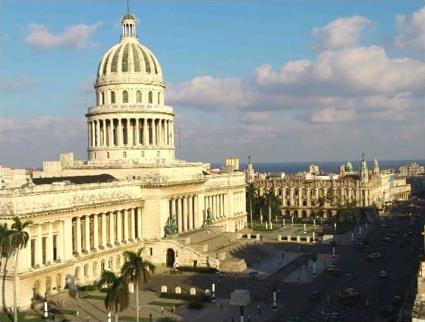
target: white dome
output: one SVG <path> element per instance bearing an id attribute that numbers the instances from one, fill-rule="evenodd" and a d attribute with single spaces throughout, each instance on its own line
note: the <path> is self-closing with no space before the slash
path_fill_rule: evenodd
<path id="1" fill-rule="evenodd" d="M 157 59 L 149 49 L 139 43 L 137 39 L 122 38 L 121 42 L 110 49 L 105 53 L 100 62 L 97 73 L 97 86 L 105 85 L 108 83 L 119 81 L 121 84 L 126 78 L 128 82 L 135 83 L 155 83 L 159 85 L 164 85 L 163 82 L 161 67 Z"/>
<path id="2" fill-rule="evenodd" d="M 164 86 L 162 71 L 159 62 L 153 53 L 139 42 L 136 35 L 136 19 L 131 15 L 125 15 L 122 20 L 123 29 L 120 42 L 108 50 L 103 56 L 98 66 L 97 75 L 96 87 L 109 84 L 124 83 L 157 85 Z"/>

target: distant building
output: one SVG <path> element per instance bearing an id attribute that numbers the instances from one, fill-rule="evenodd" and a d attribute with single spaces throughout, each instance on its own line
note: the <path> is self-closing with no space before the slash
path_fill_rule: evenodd
<path id="1" fill-rule="evenodd" d="M 358 207 L 367 207 L 374 206 L 381 210 L 395 200 L 407 200 L 410 195 L 410 186 L 403 177 L 398 177 L 389 172 L 380 171 L 378 161 L 374 159 L 372 170 L 368 170 L 367 163 L 363 156 L 359 171 L 354 171 L 350 161 L 341 166 L 339 174 L 322 174 L 317 166 L 310 166 L 308 172 L 283 178 L 269 177 L 258 177 L 255 182 L 262 192 L 273 187 L 276 195 L 281 199 L 281 211 L 283 216 L 308 217 L 313 215 L 321 200 L 324 201 L 324 212 L 323 216 L 327 217 L 335 215 L 339 207 L 350 203 Z"/>
<path id="2" fill-rule="evenodd" d="M 415 162 L 413 163 L 401 166 L 399 169 L 399 174 L 402 176 L 407 176 L 405 177 L 411 176 L 415 176 L 423 174 L 425 174 L 425 167 L 423 166 L 421 166 Z"/>

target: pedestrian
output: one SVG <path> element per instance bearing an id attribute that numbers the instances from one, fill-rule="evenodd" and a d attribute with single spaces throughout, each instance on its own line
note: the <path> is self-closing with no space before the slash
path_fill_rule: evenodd
<path id="1" fill-rule="evenodd" d="M 161 307 L 161 314 L 164 314 L 164 307 Z"/>
<path id="2" fill-rule="evenodd" d="M 249 314 L 247 317 L 247 322 L 251 322 L 251 318 Z"/>
<path id="3" fill-rule="evenodd" d="M 175 314 L 176 312 L 176 307 L 174 304 L 172 307 L 172 313 Z"/>
<path id="4" fill-rule="evenodd" d="M 79 316 L 79 310 L 76 310 L 76 315 L 78 319 Z"/>
<path id="5" fill-rule="evenodd" d="M 87 316 L 86 319 L 87 322 L 91 321 L 90 320 L 89 316 Z"/>
<path id="6" fill-rule="evenodd" d="M 149 313 L 149 321 L 153 322 L 151 321 L 153 321 L 153 318 L 152 313 Z"/>
<path id="7" fill-rule="evenodd" d="M 261 306 L 259 303 L 257 306 L 257 313 L 260 317 L 261 315 Z"/>

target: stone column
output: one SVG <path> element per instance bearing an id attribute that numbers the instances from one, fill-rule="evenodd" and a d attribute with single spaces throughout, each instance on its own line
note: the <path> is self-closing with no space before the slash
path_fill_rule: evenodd
<path id="1" fill-rule="evenodd" d="M 178 198 L 176 200 L 176 215 L 177 221 L 178 233 L 181 233 L 183 231 L 181 215 L 182 205 L 181 204 L 181 200 L 182 199 Z"/>
<path id="2" fill-rule="evenodd" d="M 75 221 L 76 239 L 76 251 L 80 257 L 81 254 L 82 248 L 82 242 L 81 223 L 81 217 L 79 216 L 77 216 Z"/>
<path id="3" fill-rule="evenodd" d="M 152 145 L 156 146 L 156 124 L 155 119 L 151 119 L 151 123 L 152 137 Z"/>
<path id="4" fill-rule="evenodd" d="M 109 122 L 109 146 L 112 147 L 116 144 L 113 143 L 115 142 L 114 137 L 114 130 L 113 132 L 114 126 L 114 119 L 110 119 Z"/>
<path id="5" fill-rule="evenodd" d="M 91 147 L 92 147 L 92 143 L 90 142 L 92 142 L 91 131 L 91 122 L 87 122 L 87 126 L 88 132 L 87 137 L 88 135 L 88 146 Z"/>
<path id="6" fill-rule="evenodd" d="M 65 261 L 71 259 L 73 255 L 73 249 L 72 238 L 74 237 L 72 233 L 72 218 L 65 218 L 63 222 L 63 226 L 62 235 L 63 233 L 62 242 L 62 246 L 63 252 L 61 255 L 62 257 Z"/>
<path id="7" fill-rule="evenodd" d="M 127 144 L 128 146 L 132 146 L 134 145 L 133 140 L 133 133 L 131 124 L 131 120 L 129 117 L 127 120 Z"/>
<path id="8" fill-rule="evenodd" d="M 42 265 L 42 224 L 37 224 L 37 232 L 35 238 L 36 242 L 35 249 L 35 265 Z"/>
<path id="9" fill-rule="evenodd" d="M 110 212 L 108 213 L 109 219 L 109 242 L 111 246 L 114 246 L 115 242 L 115 227 L 114 212 Z"/>
<path id="10" fill-rule="evenodd" d="M 89 215 L 86 215 L 85 218 L 85 249 L 88 253 L 91 249 L 90 240 L 90 219 Z"/>
<path id="11" fill-rule="evenodd" d="M 46 243 L 46 263 L 48 264 L 52 264 L 53 262 L 53 231 L 52 222 L 48 222 L 48 233 Z"/>
<path id="12" fill-rule="evenodd" d="M 143 121 L 143 144 L 144 146 L 148 146 L 149 144 L 148 126 L 148 123 L 146 118 L 144 118 Z"/>
<path id="13" fill-rule="evenodd" d="M 187 198 L 188 202 L 188 230 L 192 230 L 194 228 L 193 225 L 193 198 L 194 197 L 190 196 Z"/>
<path id="14" fill-rule="evenodd" d="M 181 211 L 182 229 L 183 232 L 186 231 L 187 223 L 186 212 L 187 214 L 187 201 L 186 197 L 182 197 L 181 202 L 181 207 L 182 205 Z"/>
<path id="15" fill-rule="evenodd" d="M 174 145 L 174 125 L 173 121 L 170 121 L 171 127 L 171 145 L 175 146 Z"/>
<path id="16" fill-rule="evenodd" d="M 99 232 L 98 225 L 98 214 L 94 214 L 93 221 L 93 247 L 96 251 L 99 247 L 99 239 L 98 230 Z"/>
<path id="17" fill-rule="evenodd" d="M 138 207 L 136 208 L 137 224 L 138 236 L 139 240 L 141 240 L 143 235 L 142 234 L 142 208 Z"/>
<path id="18" fill-rule="evenodd" d="M 135 231 L 136 227 L 135 226 L 135 210 L 136 209 L 132 208 L 130 210 L 130 239 L 133 243 L 134 242 L 136 238 Z"/>
<path id="19" fill-rule="evenodd" d="M 104 249 L 106 248 L 107 243 L 106 234 L 107 236 L 106 223 L 107 223 L 106 218 L 106 213 L 102 213 L 101 216 L 101 228 L 102 232 L 101 241 L 101 248 Z"/>
<path id="20" fill-rule="evenodd" d="M 135 145 L 139 146 L 140 144 L 140 127 L 139 118 L 136 118 L 135 121 L 135 125 L 136 129 L 135 132 L 135 136 L 136 140 Z"/>
<path id="21" fill-rule="evenodd" d="M 60 260 L 64 259 L 65 250 L 64 249 L 64 221 L 62 220 L 61 219 L 58 223 L 59 228 L 58 231 L 57 240 L 56 238 L 57 244 L 56 246 L 57 250 L 57 259 Z"/>
<path id="22" fill-rule="evenodd" d="M 95 125 L 95 144 L 96 142 L 95 146 L 98 147 L 100 146 L 100 131 L 99 120 L 95 120 L 97 121 L 94 121 Z"/>
<path id="23" fill-rule="evenodd" d="M 129 238 L 129 213 L 128 209 L 124 209 L 123 211 L 124 229 L 123 240 L 126 244 L 128 242 Z"/>
<path id="24" fill-rule="evenodd" d="M 117 119 L 118 121 L 117 138 L 118 146 L 122 147 L 123 145 L 123 132 L 122 123 L 122 119 L 119 118 Z"/>
<path id="25" fill-rule="evenodd" d="M 116 240 L 118 243 L 119 244 L 121 243 L 123 239 L 122 225 L 122 211 L 119 211 L 116 213 L 117 217 L 117 236 Z"/>
<path id="26" fill-rule="evenodd" d="M 103 146 L 107 146 L 107 130 L 106 119 L 104 119 L 102 120 L 103 136 Z"/>

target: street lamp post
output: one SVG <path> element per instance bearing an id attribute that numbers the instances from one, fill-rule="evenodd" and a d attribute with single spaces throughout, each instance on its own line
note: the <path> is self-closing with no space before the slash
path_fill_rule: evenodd
<path id="1" fill-rule="evenodd" d="M 333 245 L 332 248 L 332 258 L 334 259 L 336 257 L 335 254 L 335 245 Z"/>
<path id="2" fill-rule="evenodd" d="M 354 234 L 352 231 L 351 236 L 351 241 L 354 242 Z"/>
<path id="3" fill-rule="evenodd" d="M 313 231 L 312 236 L 313 241 L 314 243 L 316 239 L 315 232 L 315 231 Z"/>
<path id="4" fill-rule="evenodd" d="M 334 224 L 334 233 L 336 233 L 337 225 L 336 221 Z"/>
<path id="5" fill-rule="evenodd" d="M 211 300 L 214 304 L 216 301 L 216 296 L 215 291 L 216 293 L 215 284 L 213 281 L 212 285 L 212 289 Z"/>
<path id="6" fill-rule="evenodd" d="M 306 232 L 306 224 L 304 222 L 304 235 Z"/>
<path id="7" fill-rule="evenodd" d="M 240 307 L 240 322 L 244 322 L 244 307 L 242 304 Z"/>
<path id="8" fill-rule="evenodd" d="M 272 309 L 273 311 L 277 311 L 277 297 L 276 290 L 274 287 L 273 292 L 273 298 Z"/>
<path id="9" fill-rule="evenodd" d="M 44 318 L 47 322 L 49 316 L 48 309 L 47 295 L 47 291 L 45 294 L 44 309 Z"/>

